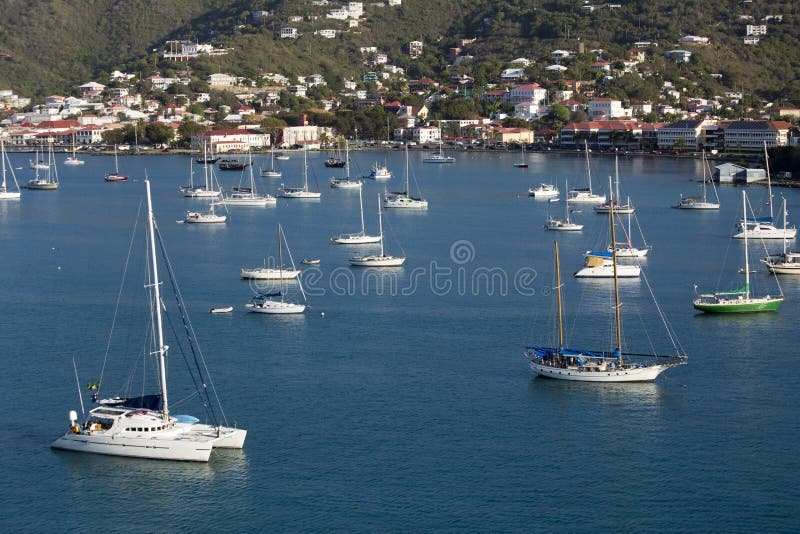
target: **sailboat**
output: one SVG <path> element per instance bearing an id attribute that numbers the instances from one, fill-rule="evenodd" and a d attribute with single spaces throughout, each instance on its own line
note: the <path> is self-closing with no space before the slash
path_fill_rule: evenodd
<path id="1" fill-rule="evenodd" d="M 336 237 L 332 238 L 332 242 L 336 244 L 342 244 L 351 245 L 375 243 L 381 241 L 382 236 L 376 236 L 366 235 L 365 230 L 363 206 L 363 196 L 361 190 L 359 190 L 359 199 L 360 213 L 361 229 L 359 233 L 342 234 Z"/>
<path id="2" fill-rule="evenodd" d="M 703 177 L 703 181 L 702 196 L 689 196 L 685 197 L 681 196 L 679 203 L 676 207 L 680 209 L 709 210 L 716 210 L 720 209 L 720 202 L 714 182 L 711 176 L 709 164 L 704 150 L 702 153 Z M 711 183 L 715 199 L 715 201 L 710 201 L 707 197 L 707 182 Z"/>
<path id="3" fill-rule="evenodd" d="M 76 148 L 75 135 L 73 132 L 72 149 L 72 155 L 66 158 L 63 165 L 77 166 L 86 164 L 85 162 L 77 157 L 76 152 Z"/>
<path id="4" fill-rule="evenodd" d="M 774 216 L 770 174 L 766 142 L 764 142 L 765 166 L 767 179 L 768 191 L 769 217 L 757 218 L 749 219 L 745 217 L 737 225 L 738 232 L 733 237 L 739 239 L 743 239 L 747 236 L 756 239 L 794 239 L 796 235 L 797 229 L 793 226 L 789 227 L 785 223 L 783 228 L 779 228 L 774 225 Z M 786 217 L 787 213 L 784 213 L 784 223 Z"/>
<path id="5" fill-rule="evenodd" d="M 611 258 L 611 253 L 615 252 L 617 258 L 645 258 L 651 248 L 645 243 L 644 248 L 638 248 L 633 246 L 631 237 L 632 233 L 631 224 L 632 217 L 635 216 L 632 211 L 626 211 L 627 217 L 627 230 L 623 226 L 624 240 L 611 245 L 610 244 L 606 251 L 587 251 L 585 256 L 595 256 L 607 259 Z M 614 212 L 617 214 L 617 204 L 616 199 L 612 199 Z M 611 184 L 609 178 L 609 191 L 611 191 Z M 612 250 L 612 246 L 615 247 L 615 251 Z"/>
<path id="6" fill-rule="evenodd" d="M 378 198 L 379 232 L 380 250 L 380 255 L 371 255 L 355 256 L 350 259 L 351 266 L 368 267 L 391 267 L 402 266 L 406 258 L 386 255 L 384 249 L 381 212 L 380 195 L 379 193 Z"/>
<path id="7" fill-rule="evenodd" d="M 48 151 L 48 161 L 44 171 L 44 175 L 41 177 L 38 166 L 35 170 L 35 174 L 34 178 L 28 181 L 26 185 L 27 189 L 40 190 L 56 190 L 59 186 L 58 174 L 52 149 L 52 144 L 50 144 Z"/>
<path id="8" fill-rule="evenodd" d="M 204 145 L 204 158 L 198 158 L 209 162 L 203 164 L 204 174 L 204 184 L 196 186 L 193 182 L 193 178 L 192 159 L 189 160 L 189 184 L 180 188 L 185 197 L 196 198 L 218 198 L 222 193 L 217 184 L 217 188 L 213 188 L 216 181 L 214 173 L 214 165 L 210 161 L 206 154 L 206 145 Z"/>
<path id="9" fill-rule="evenodd" d="M 117 145 L 114 146 L 114 151 L 115 171 L 113 172 L 106 173 L 104 180 L 107 182 L 124 182 L 128 180 L 128 176 L 120 175 L 118 166 Z"/>
<path id="10" fill-rule="evenodd" d="M 0 182 L 0 200 L 16 200 L 21 198 L 21 192 L 19 188 L 13 168 L 5 151 L 4 141 L 0 140 L 0 158 L 2 161 L 2 182 Z M 14 184 L 16 191 L 12 191 L 8 189 L 7 174 L 7 163 L 8 165 L 8 171 Z"/>
<path id="11" fill-rule="evenodd" d="M 341 153 L 338 141 L 334 150 L 333 148 L 330 153 L 328 158 L 324 162 L 325 167 L 341 168 L 345 167 L 347 161 L 341 158 Z"/>
<path id="12" fill-rule="evenodd" d="M 196 162 L 202 164 L 209 164 L 213 165 L 219 160 L 219 156 L 215 156 L 214 151 L 214 147 L 213 143 L 209 145 L 208 141 L 206 139 L 203 144 L 204 148 L 203 156 L 196 158 Z"/>
<path id="13" fill-rule="evenodd" d="M 800 275 L 800 252 L 787 251 L 787 244 L 788 238 L 783 238 L 783 249 L 782 253 L 769 255 L 760 261 L 766 264 L 768 268 L 772 273 L 779 274 L 795 274 Z M 786 200 L 784 197 L 783 202 L 783 214 L 784 228 L 786 225 Z"/>
<path id="14" fill-rule="evenodd" d="M 673 341 L 675 355 L 647 354 L 624 351 L 622 344 L 622 323 L 618 284 L 616 274 L 614 278 L 614 294 L 615 346 L 612 351 L 598 351 L 570 348 L 566 347 L 563 322 L 562 286 L 558 253 L 558 243 L 554 241 L 555 251 L 556 289 L 558 312 L 558 347 L 528 346 L 524 354 L 529 361 L 530 368 L 538 376 L 570 381 L 595 382 L 640 382 L 653 381 L 663 372 L 670 368 L 686 363 L 686 356 L 679 351 L 674 340 L 674 336 L 668 327 L 659 308 L 659 314 Z"/>
<path id="15" fill-rule="evenodd" d="M 585 140 L 585 158 L 586 164 L 587 188 L 579 188 L 568 190 L 568 194 L 567 203 L 602 203 L 606 201 L 605 195 L 598 195 L 593 193 L 591 179 L 591 171 L 588 144 Z"/>
<path id="16" fill-rule="evenodd" d="M 330 183 L 330 188 L 338 188 L 345 189 L 362 188 L 363 182 L 359 180 L 350 180 L 350 170 L 349 145 L 345 144 L 346 152 L 344 177 L 338 178 L 331 178 Z"/>
<path id="17" fill-rule="evenodd" d="M 309 190 L 308 183 L 307 149 L 304 147 L 303 154 L 304 152 L 303 173 L 303 186 L 300 188 L 289 188 L 285 187 L 281 183 L 280 193 L 277 195 L 282 198 L 321 199 L 321 192 L 314 192 Z"/>
<path id="18" fill-rule="evenodd" d="M 299 303 L 289 302 L 285 300 L 285 288 L 281 286 L 277 291 L 261 293 L 253 297 L 246 306 L 251 312 L 270 314 L 292 314 L 304 312 L 307 306 L 305 293 L 302 286 L 299 276 L 296 275 L 290 278 L 297 278 L 298 286 L 303 297 L 304 303 Z M 278 252 L 278 266 L 280 271 L 283 272 L 282 246 L 285 244 L 291 263 L 293 271 L 299 273 L 296 269 L 285 236 L 279 223 L 277 228 Z M 277 276 L 279 280 L 284 281 L 288 278 L 281 276 Z"/>
<path id="19" fill-rule="evenodd" d="M 274 145 L 271 148 L 271 164 L 270 169 L 261 169 L 260 174 L 262 177 L 277 178 L 282 177 L 282 172 L 275 168 L 275 160 Z"/>
<path id="20" fill-rule="evenodd" d="M 215 204 L 212 200 L 209 205 L 209 211 L 205 213 L 195 211 L 187 210 L 184 220 L 185 223 L 192 224 L 206 224 L 225 223 L 227 219 L 227 215 L 220 215 L 215 213 Z"/>
<path id="21" fill-rule="evenodd" d="M 521 142 L 521 158 L 520 162 L 514 164 L 515 169 L 516 168 L 528 168 L 528 164 L 525 159 L 525 144 Z"/>
<path id="22" fill-rule="evenodd" d="M 36 170 L 46 170 L 49 168 L 49 164 L 45 162 L 40 154 L 39 147 L 37 147 L 35 154 L 35 159 L 29 160 L 30 168 Z"/>
<path id="23" fill-rule="evenodd" d="M 408 147 L 406 144 L 405 149 L 405 190 L 402 192 L 394 192 L 385 196 L 384 205 L 385 208 L 428 209 L 428 201 L 423 199 L 410 196 L 409 178 L 410 180 Z"/>
<path id="24" fill-rule="evenodd" d="M 274 196 L 267 194 L 262 195 L 258 194 L 252 168 L 252 156 L 248 153 L 249 161 L 247 165 L 249 168 L 249 187 L 235 187 L 230 195 L 226 195 L 217 203 L 228 206 L 251 207 L 263 207 L 269 204 L 276 204 L 276 199 Z"/>
<path id="25" fill-rule="evenodd" d="M 430 154 L 422 159 L 424 163 L 454 163 L 456 158 L 452 156 L 448 156 L 444 154 L 441 140 L 439 142 L 439 147 L 437 151 Z"/>
<path id="26" fill-rule="evenodd" d="M 608 213 L 610 209 L 610 203 L 614 201 L 614 210 L 618 215 L 625 214 L 630 214 L 634 213 L 635 209 L 628 196 L 626 204 L 620 204 L 619 180 L 618 159 L 618 153 L 615 153 L 615 193 L 612 199 L 610 179 L 609 182 L 609 202 L 594 206 L 595 213 Z"/>
<path id="27" fill-rule="evenodd" d="M 733 290 L 708 294 L 700 294 L 693 301 L 694 308 L 707 313 L 743 313 L 775 311 L 785 299 L 779 286 L 780 296 L 774 297 L 768 295 L 761 297 L 752 296 L 750 289 L 750 272 L 748 244 L 749 225 L 745 225 L 743 229 L 744 237 L 744 253 L 745 265 L 744 269 L 745 281 L 744 286 Z M 746 191 L 742 191 L 743 205 L 743 220 L 747 220 L 747 198 Z"/>
<path id="28" fill-rule="evenodd" d="M 565 202 L 565 217 L 562 219 L 557 219 L 549 215 L 544 227 L 548 230 L 561 231 L 581 231 L 584 225 L 571 222 L 569 215 L 569 206 Z M 568 188 L 568 182 L 566 182 L 564 187 Z"/>
<path id="29" fill-rule="evenodd" d="M 157 249 L 165 251 L 154 219 L 149 180 L 145 179 L 147 202 L 149 270 L 152 278 L 147 285 L 151 299 L 148 315 L 152 320 L 151 355 L 155 355 L 160 389 L 159 394 L 128 398 L 117 397 L 98 401 L 99 406 L 91 410 L 83 422 L 79 424 L 77 411 L 69 412 L 70 429 L 51 444 L 52 448 L 80 452 L 151 459 L 193 461 L 207 462 L 214 448 L 242 449 L 246 436 L 246 430 L 223 425 L 217 418 L 206 384 L 210 383 L 202 356 L 193 333 L 188 337 L 192 352 L 200 360 L 192 377 L 195 382 L 203 386 L 197 390 L 208 410 L 210 424 L 201 424 L 197 418 L 184 415 L 172 415 L 168 401 L 168 388 L 166 362 L 170 347 L 165 342 L 162 315 L 162 308 L 166 309 L 162 300 Z M 193 332 L 170 265 L 165 262 L 178 304 L 178 309 L 186 332 Z M 94 382 L 89 386 L 97 393 L 103 382 Z"/>

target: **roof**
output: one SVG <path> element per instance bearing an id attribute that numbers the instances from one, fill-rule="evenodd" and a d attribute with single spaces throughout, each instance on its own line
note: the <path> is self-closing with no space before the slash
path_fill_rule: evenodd
<path id="1" fill-rule="evenodd" d="M 520 90 L 531 90 L 542 89 L 542 88 L 539 84 L 535 83 L 529 83 L 527 84 L 522 84 L 515 86 L 511 89 L 511 91 Z"/>
<path id="2" fill-rule="evenodd" d="M 696 129 L 702 124 L 703 120 L 680 120 L 673 123 L 666 125 L 661 129 L 676 129 L 674 130 L 683 129 Z"/>

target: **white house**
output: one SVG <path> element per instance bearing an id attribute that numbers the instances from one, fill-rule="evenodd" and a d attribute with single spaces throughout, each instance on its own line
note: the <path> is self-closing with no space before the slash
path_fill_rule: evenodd
<path id="1" fill-rule="evenodd" d="M 293 39 L 298 37 L 299 35 L 297 28 L 290 27 L 280 28 L 280 38 L 283 39 L 289 39 L 289 38 Z"/>
<path id="2" fill-rule="evenodd" d="M 331 10 L 331 11 L 326 14 L 326 18 L 334 19 L 339 20 L 345 20 L 349 17 L 349 13 L 346 9 L 342 8 Z"/>
<path id="3" fill-rule="evenodd" d="M 525 76 L 525 70 L 521 68 L 507 68 L 502 71 L 500 75 L 501 79 L 505 81 L 517 80 Z"/>
<path id="4" fill-rule="evenodd" d="M 512 67 L 525 68 L 529 66 L 531 62 L 531 61 L 526 58 L 522 57 L 513 60 L 509 62 L 509 66 Z"/>
<path id="5" fill-rule="evenodd" d="M 507 100 L 513 104 L 524 102 L 531 102 L 537 105 L 543 103 L 547 95 L 547 90 L 535 83 L 516 85 L 508 91 Z"/>
<path id="6" fill-rule="evenodd" d="M 632 116 L 631 110 L 623 108 L 620 100 L 609 98 L 594 98 L 589 101 L 588 108 L 588 113 L 591 120 L 615 118 Z"/>
<path id="7" fill-rule="evenodd" d="M 288 92 L 298 97 L 306 97 L 306 89 L 307 89 L 305 85 L 301 85 L 291 85 L 287 88 Z"/>
<path id="8" fill-rule="evenodd" d="M 421 57 L 423 53 L 423 49 L 424 45 L 422 41 L 412 41 L 408 43 L 409 54 L 412 59 Z"/>
<path id="9" fill-rule="evenodd" d="M 569 57 L 573 54 L 572 53 L 571 51 L 563 50 L 553 50 L 550 55 L 553 59 L 557 60 L 561 60 Z"/>
<path id="10" fill-rule="evenodd" d="M 337 30 L 333 29 L 322 29 L 320 30 L 315 30 L 314 34 L 324 38 L 332 39 L 336 37 Z"/>
<path id="11" fill-rule="evenodd" d="M 679 41 L 680 43 L 695 44 L 709 44 L 709 37 L 704 37 L 692 35 L 687 35 L 680 38 Z"/>
<path id="12" fill-rule="evenodd" d="M 214 73 L 205 78 L 208 84 L 213 87 L 230 87 L 236 85 L 236 78 L 228 74 L 222 73 Z"/>
<path id="13" fill-rule="evenodd" d="M 439 127 L 427 126 L 423 127 L 419 127 L 411 129 L 412 135 L 412 139 L 418 143 L 423 144 L 431 142 L 438 143 L 441 139 L 441 131 Z"/>
<path id="14" fill-rule="evenodd" d="M 767 25 L 746 25 L 746 35 L 750 36 L 767 35 Z"/>

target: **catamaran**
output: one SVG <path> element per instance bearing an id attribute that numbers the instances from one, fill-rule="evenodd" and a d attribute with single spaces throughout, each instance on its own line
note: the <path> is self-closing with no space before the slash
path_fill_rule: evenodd
<path id="1" fill-rule="evenodd" d="M 769 217 L 755 218 L 748 219 L 747 217 L 743 218 L 737 225 L 738 232 L 733 237 L 739 239 L 744 239 L 746 235 L 754 239 L 794 239 L 797 231 L 796 227 L 784 224 L 783 228 L 775 227 L 774 222 L 773 201 L 772 197 L 771 182 L 766 142 L 764 142 L 765 166 L 767 179 L 768 191 Z M 787 213 L 783 213 L 785 224 Z"/>
<path id="2" fill-rule="evenodd" d="M 614 297 L 615 345 L 612 351 L 600 351 L 571 348 L 566 347 L 563 322 L 562 287 L 558 254 L 558 245 L 555 241 L 555 261 L 558 328 L 558 347 L 528 346 L 524 354 L 529 361 L 530 368 L 537 376 L 570 381 L 595 382 L 634 382 L 653 381 L 663 372 L 670 368 L 686 363 L 686 357 L 678 348 L 676 339 L 657 304 L 657 309 L 673 345 L 674 355 L 636 353 L 624 350 L 622 342 L 622 322 L 617 275 L 614 276 Z M 612 241 L 613 239 L 613 217 L 612 219 Z M 616 266 L 615 257 L 611 262 Z"/>
<path id="3" fill-rule="evenodd" d="M 679 203 L 676 207 L 680 209 L 709 210 L 716 210 L 720 209 L 720 204 L 718 194 L 712 177 L 710 172 L 710 168 L 705 151 L 702 152 L 703 180 L 702 196 L 689 196 L 685 197 L 681 196 Z M 711 183 L 715 201 L 710 201 L 707 197 L 707 182 Z"/>
<path id="4" fill-rule="evenodd" d="M 593 193 L 591 179 L 591 171 L 588 144 L 585 140 L 585 160 L 587 183 L 588 188 L 579 188 L 568 190 L 568 194 L 567 203 L 604 203 L 606 200 L 606 196 Z"/>
<path id="5" fill-rule="evenodd" d="M 393 256 L 385 254 L 384 249 L 381 212 L 380 193 L 378 199 L 379 231 L 380 251 L 380 255 L 370 254 L 372 255 L 355 256 L 350 259 L 351 266 L 366 267 L 391 267 L 402 266 L 406 258 Z"/>
<path id="6" fill-rule="evenodd" d="M 401 192 L 395 192 L 385 195 L 384 208 L 428 209 L 428 201 L 423 199 L 410 196 L 409 179 L 410 181 L 409 162 L 408 147 L 406 144 L 405 149 L 405 190 Z"/>
<path id="7" fill-rule="evenodd" d="M 768 295 L 761 297 L 756 297 L 751 294 L 750 285 L 750 270 L 748 244 L 749 227 L 745 225 L 743 229 L 744 237 L 744 254 L 745 266 L 743 270 L 745 277 L 745 285 L 733 290 L 699 295 L 692 301 L 695 309 L 708 313 L 746 313 L 772 311 L 776 311 L 784 299 L 782 291 L 778 285 L 780 296 L 776 297 Z M 747 220 L 747 198 L 746 191 L 742 191 L 743 205 L 743 220 Z"/>
<path id="8" fill-rule="evenodd" d="M 2 181 L 0 184 L 0 200 L 16 200 L 21 198 L 21 194 L 12 165 L 5 151 L 4 141 L 0 140 L 0 158 L 2 161 Z M 7 180 L 7 172 L 9 172 L 12 180 L 16 189 L 16 191 L 9 190 Z"/>
<path id="9" fill-rule="evenodd" d="M 352 245 L 376 243 L 382 240 L 382 235 L 374 236 L 365 234 L 365 230 L 363 204 L 363 196 L 361 191 L 359 191 L 359 199 L 360 213 L 361 229 L 359 233 L 342 234 L 331 239 L 333 243 L 338 244 Z"/>
<path id="10" fill-rule="evenodd" d="M 166 344 L 161 309 L 166 307 L 161 297 L 161 285 L 157 249 L 166 258 L 164 246 L 154 218 L 150 190 L 150 182 L 146 179 L 149 266 L 151 279 L 147 285 L 151 299 L 148 315 L 152 324 L 149 354 L 155 356 L 160 388 L 159 394 L 125 398 L 117 397 L 96 401 L 100 405 L 90 411 L 81 423 L 75 410 L 69 412 L 69 430 L 51 444 L 52 448 L 79 452 L 151 459 L 207 462 L 214 448 L 242 449 L 246 436 L 246 430 L 228 426 L 224 419 L 220 420 L 214 407 L 219 404 L 214 388 L 205 386 L 212 383 L 206 375 L 207 371 L 169 262 L 165 259 L 167 270 L 178 305 L 180 319 L 189 338 L 189 346 L 197 364 L 192 377 L 194 383 L 203 385 L 198 390 L 210 424 L 201 424 L 197 418 L 187 415 L 172 415 L 168 401 L 167 358 L 170 347 Z M 90 384 L 96 396 L 103 384 L 101 380 Z"/>
<path id="11" fill-rule="evenodd" d="M 292 314 L 304 312 L 307 306 L 306 296 L 299 276 L 295 275 L 293 278 L 297 278 L 298 286 L 303 298 L 303 303 L 290 302 L 285 300 L 286 289 L 281 282 L 289 279 L 280 275 L 277 279 L 281 281 L 278 290 L 264 293 L 260 293 L 253 297 L 246 307 L 251 311 L 256 313 L 273 314 Z M 277 236 L 278 244 L 278 263 L 279 271 L 283 270 L 282 246 L 285 244 L 290 260 L 292 267 L 292 271 L 299 273 L 295 268 L 293 259 L 280 224 L 278 224 Z"/>

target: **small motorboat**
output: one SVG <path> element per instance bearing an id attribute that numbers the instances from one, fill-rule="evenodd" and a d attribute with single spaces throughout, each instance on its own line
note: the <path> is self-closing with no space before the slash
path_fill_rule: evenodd
<path id="1" fill-rule="evenodd" d="M 229 313 L 233 311 L 233 306 L 229 306 L 227 307 L 220 307 L 212 308 L 210 309 L 210 313 L 214 314 Z"/>
<path id="2" fill-rule="evenodd" d="M 307 265 L 319 265 L 321 261 L 320 259 L 303 259 L 302 258 L 301 263 Z"/>

